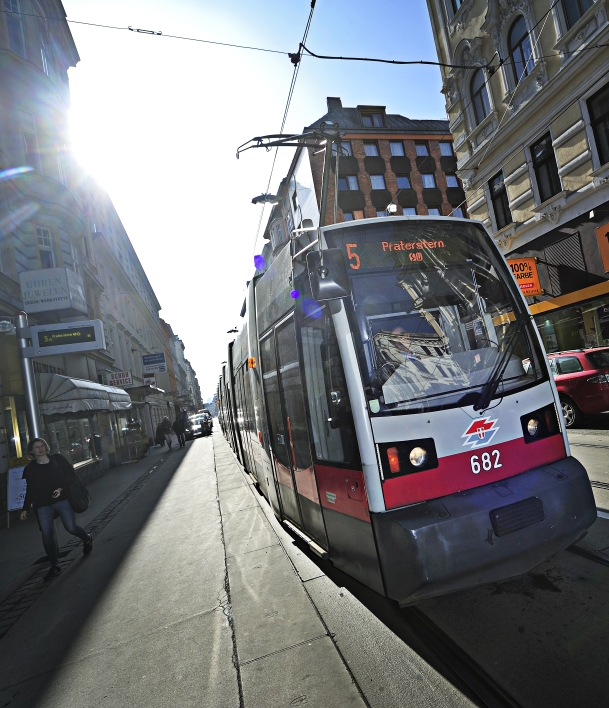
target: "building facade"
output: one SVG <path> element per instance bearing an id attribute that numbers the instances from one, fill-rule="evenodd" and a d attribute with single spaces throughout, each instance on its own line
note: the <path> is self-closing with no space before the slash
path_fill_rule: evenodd
<path id="1" fill-rule="evenodd" d="M 442 68 L 443 86 L 457 160 L 457 173 L 463 181 L 471 217 L 484 222 L 509 260 L 539 277 L 539 289 L 528 301 L 548 351 L 609 344 L 609 71 L 609 29 L 607 0 L 427 0 L 439 60 L 454 67 Z"/>
<path id="2" fill-rule="evenodd" d="M 40 357 L 33 359 L 43 434 L 53 447 L 76 465 L 85 479 L 100 475 L 104 469 L 136 457 L 154 436 L 155 424 L 164 414 L 174 418 L 180 405 L 169 392 L 175 389 L 170 373 L 175 351 L 173 332 L 166 330 L 158 314 L 161 307 L 109 196 L 72 159 L 68 130 L 69 88 L 67 71 L 80 61 L 59 0 L 1 0 L 0 25 L 0 319 L 9 329 L 0 333 L 0 394 L 2 417 L 0 424 L 0 496 L 4 495 L 6 470 L 24 464 L 29 435 L 25 413 L 25 400 L 15 332 L 9 328 L 19 310 L 27 312 L 30 325 L 79 322 L 94 319 L 103 322 L 105 348 L 83 353 Z M 144 376 L 144 355 L 165 353 L 165 371 L 159 371 L 152 387 Z M 186 371 L 179 386 L 186 388 Z M 112 384 L 115 379 L 124 382 L 120 387 Z"/>
<path id="3" fill-rule="evenodd" d="M 324 224 L 334 223 L 336 203 L 336 222 L 394 215 L 451 215 L 465 217 L 467 213 L 464 192 L 456 174 L 457 164 L 448 123 L 444 120 L 413 120 L 397 114 L 387 114 L 385 106 L 342 107 L 341 98 L 329 97 L 327 101 L 327 113 L 304 130 L 317 130 L 325 123 L 338 126 L 341 136 L 341 148 L 338 155 L 338 179 L 336 179 L 337 156 L 332 157 L 332 174 L 328 184 L 328 198 Z M 264 235 L 269 242 L 263 253 L 265 264 L 286 243 L 293 229 L 308 225 L 318 226 L 323 176 L 324 151 L 304 146 L 297 149 L 287 176 L 281 183 L 277 195 L 279 201 L 272 209 Z"/>

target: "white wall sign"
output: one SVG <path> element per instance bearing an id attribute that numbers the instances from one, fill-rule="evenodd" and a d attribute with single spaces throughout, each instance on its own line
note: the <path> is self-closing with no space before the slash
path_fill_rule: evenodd
<path id="1" fill-rule="evenodd" d="M 107 385 L 120 387 L 133 385 L 132 375 L 131 371 L 122 371 L 120 372 L 113 372 L 106 375 L 106 381 Z"/>
<path id="2" fill-rule="evenodd" d="M 63 311 L 68 310 L 75 314 L 88 314 L 87 303 L 85 298 L 82 278 L 71 269 L 63 268 L 51 268 L 38 270 L 20 272 L 20 279 L 21 293 L 24 309 L 29 314 L 58 310 Z"/>
<path id="3" fill-rule="evenodd" d="M 25 499 L 27 483 L 21 478 L 25 467 L 20 467 L 16 468 L 8 469 L 7 482 L 7 510 L 9 511 L 22 509 Z"/>
<path id="4" fill-rule="evenodd" d="M 143 375 L 143 379 L 144 385 L 148 385 L 155 388 L 157 387 L 156 376 L 156 374 L 152 373 L 144 373 Z"/>

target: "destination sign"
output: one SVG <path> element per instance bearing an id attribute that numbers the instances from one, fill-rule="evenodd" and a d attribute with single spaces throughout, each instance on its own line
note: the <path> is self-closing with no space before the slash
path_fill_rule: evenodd
<path id="1" fill-rule="evenodd" d="M 436 265 L 452 262 L 462 262 L 464 257 L 461 244 L 455 244 L 453 248 L 447 247 L 448 241 L 444 239 L 433 240 L 421 239 L 386 241 L 379 241 L 344 244 L 348 264 L 351 270 L 356 271 L 361 269 L 391 267 L 415 267 L 424 263 Z"/>
<path id="2" fill-rule="evenodd" d="M 95 341 L 95 330 L 93 326 L 87 326 L 83 327 L 72 327 L 63 329 L 48 331 L 38 331 L 38 346 L 42 348 L 53 346 L 68 344 L 79 344 L 93 342 Z"/>

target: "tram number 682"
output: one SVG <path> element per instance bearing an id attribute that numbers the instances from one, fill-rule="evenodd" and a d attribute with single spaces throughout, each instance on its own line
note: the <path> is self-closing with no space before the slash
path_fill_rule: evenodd
<path id="1" fill-rule="evenodd" d="M 478 474 L 481 470 L 488 471 L 502 467 L 500 460 L 500 454 L 499 450 L 493 450 L 489 452 L 485 452 L 480 455 L 473 455 L 470 459 L 470 463 L 473 474 Z"/>

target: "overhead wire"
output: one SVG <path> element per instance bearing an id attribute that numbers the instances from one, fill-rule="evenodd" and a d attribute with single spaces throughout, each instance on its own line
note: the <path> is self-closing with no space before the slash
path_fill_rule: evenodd
<path id="1" fill-rule="evenodd" d="M 298 55 L 291 55 L 290 57 L 294 66 L 286 103 L 279 133 L 283 133 L 287 119 L 301 63 L 301 56 L 300 51 Z M 266 205 L 263 201 L 251 255 L 249 260 L 248 273 L 254 258 Z M 316 0 L 311 0 L 310 11 L 304 32 L 302 41 L 300 47 L 304 44 L 308 36 L 316 3 Z M 266 189 L 264 193 L 268 195 L 272 179 L 276 162 L 279 147 L 276 146 Z"/>

